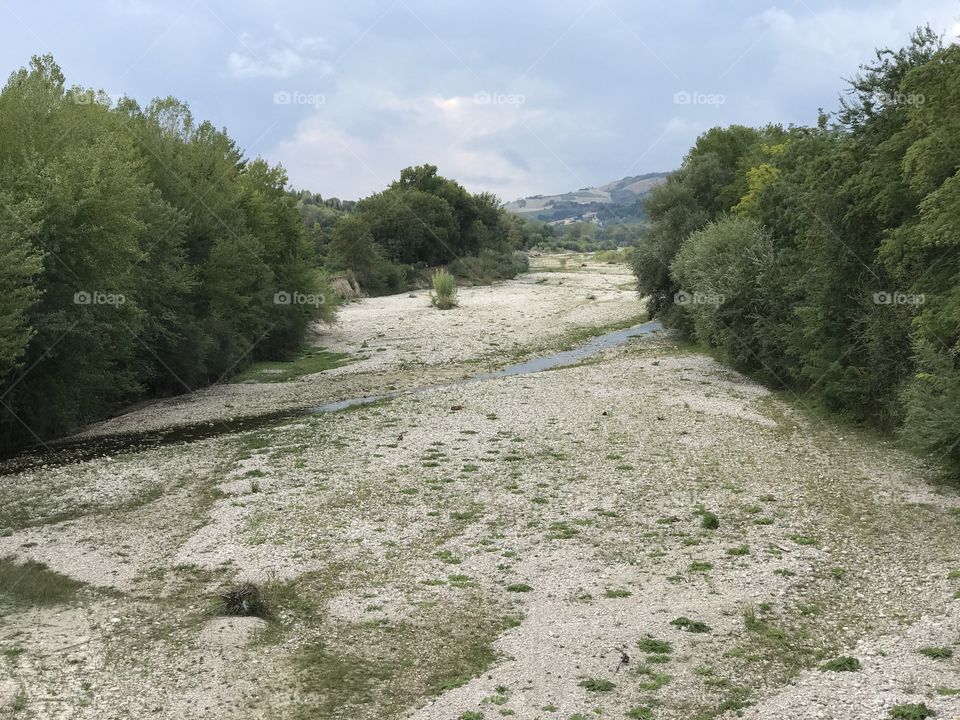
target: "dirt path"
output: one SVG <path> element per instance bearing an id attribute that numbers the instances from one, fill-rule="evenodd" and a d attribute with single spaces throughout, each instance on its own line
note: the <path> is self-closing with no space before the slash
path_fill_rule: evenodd
<path id="1" fill-rule="evenodd" d="M 877 720 L 899 705 L 924 703 L 942 718 L 960 718 L 960 497 L 934 482 L 935 471 L 888 444 L 810 419 L 761 387 L 660 333 L 575 367 L 442 389 L 244 434 L 5 478 L 0 485 L 0 554 L 39 561 L 69 578 L 37 570 L 0 600 L 0 703 L 27 718 L 414 718 L 421 720 L 516 718 L 746 718 Z M 579 326 L 601 326 L 636 315 L 624 269 L 588 268 L 464 294 L 458 316 L 403 310 L 406 295 L 352 306 L 331 348 L 381 341 L 386 349 L 337 376 L 397 372 L 417 381 L 449 364 L 495 364 L 496 358 L 561 341 Z M 215 593 L 246 578 L 262 584 L 272 613 L 267 619 L 215 617 Z M 860 668 L 846 673 L 819 669 L 842 655 L 857 659 Z"/>

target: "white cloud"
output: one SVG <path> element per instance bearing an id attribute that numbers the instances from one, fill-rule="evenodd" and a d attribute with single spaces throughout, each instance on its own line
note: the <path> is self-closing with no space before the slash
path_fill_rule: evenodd
<path id="1" fill-rule="evenodd" d="M 292 136 L 282 141 L 269 156 L 283 164 L 300 185 L 328 194 L 348 198 L 360 197 L 382 189 L 397 177 L 403 167 L 425 163 L 437 164 L 442 174 L 456 179 L 473 191 L 491 190 L 510 200 L 525 193 L 558 169 L 555 159 L 541 160 L 547 153 L 529 131 L 543 124 L 544 115 L 534 108 L 478 103 L 473 96 L 444 97 L 429 95 L 410 97 L 371 87 L 353 86 L 328 100 L 323 108 L 301 120 Z M 377 121 L 369 127 L 363 124 L 364 117 Z"/>
<path id="2" fill-rule="evenodd" d="M 239 38 L 242 48 L 241 52 L 233 52 L 228 55 L 227 65 L 230 75 L 236 78 L 288 78 L 305 71 L 326 75 L 332 72 L 332 64 L 322 56 L 329 54 L 331 47 L 322 37 L 308 36 L 293 38 L 278 30 L 275 34 L 281 36 L 265 41 L 259 41 L 246 34 Z"/>

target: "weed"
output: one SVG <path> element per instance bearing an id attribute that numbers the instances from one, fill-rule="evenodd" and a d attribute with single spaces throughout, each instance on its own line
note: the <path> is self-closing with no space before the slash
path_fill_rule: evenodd
<path id="1" fill-rule="evenodd" d="M 562 521 L 552 523 L 549 528 L 550 532 L 549 539 L 571 539 L 579 534 L 579 530 L 570 526 L 568 522 Z"/>
<path id="2" fill-rule="evenodd" d="M 665 686 L 671 682 L 672 678 L 669 674 L 661 672 L 657 672 L 646 666 L 642 665 L 636 669 L 636 673 L 640 675 L 647 676 L 648 679 L 638 684 L 638 688 L 644 691 L 654 692 Z"/>
<path id="3" fill-rule="evenodd" d="M 718 516 L 713 512 L 706 510 L 700 510 L 701 518 L 701 527 L 708 530 L 714 530 L 718 529 L 720 524 Z"/>
<path id="4" fill-rule="evenodd" d="M 456 280 L 454 276 L 445 270 L 439 270 L 434 273 L 431 280 L 434 292 L 431 296 L 431 304 L 441 310 L 449 309 L 457 306 L 457 293 Z"/>
<path id="5" fill-rule="evenodd" d="M 647 636 L 637 641 L 637 646 L 642 652 L 657 654 L 668 654 L 672 652 L 672 644 L 667 641 L 656 639 L 651 636 Z"/>
<path id="6" fill-rule="evenodd" d="M 515 583 L 507 586 L 506 589 L 508 592 L 512 592 L 523 593 L 531 591 L 533 589 L 530 585 L 523 583 Z"/>
<path id="7" fill-rule="evenodd" d="M 748 546 L 744 544 L 739 546 L 727 549 L 726 551 L 726 555 L 735 557 L 749 555 L 750 551 Z"/>
<path id="8" fill-rule="evenodd" d="M 926 718 L 935 717 L 936 713 L 921 702 L 920 704 L 908 704 L 898 705 L 891 708 L 889 717 L 896 720 L 925 720 Z"/>
<path id="9" fill-rule="evenodd" d="M 221 614 L 239 616 L 267 617 L 270 613 L 260 588 L 252 583 L 245 583 L 219 594 L 220 605 L 219 610 Z"/>
<path id="10" fill-rule="evenodd" d="M 823 664 L 820 669 L 824 671 L 841 672 L 851 672 L 859 670 L 861 666 L 860 660 L 847 656 L 840 656 Z"/>
<path id="11" fill-rule="evenodd" d="M 938 659 L 947 659 L 953 657 L 953 649 L 946 647 L 925 647 L 918 650 L 921 654 L 929 658 Z"/>
<path id="12" fill-rule="evenodd" d="M 654 718 L 653 710 L 649 707 L 645 706 L 638 706 L 627 711 L 626 716 L 632 720 L 653 720 Z"/>
<path id="13" fill-rule="evenodd" d="M 617 588 L 615 589 L 607 589 L 604 593 L 604 597 L 614 599 L 621 598 L 625 598 L 631 596 L 632 594 L 629 590 Z"/>
<path id="14" fill-rule="evenodd" d="M 590 692 L 606 692 L 610 691 L 616 687 L 614 683 L 608 680 L 599 678 L 590 678 L 584 680 L 579 683 L 579 686 L 584 688 Z"/>
<path id="15" fill-rule="evenodd" d="M 670 621 L 670 624 L 682 630 L 693 633 L 709 633 L 711 629 L 706 623 L 682 616 Z"/>

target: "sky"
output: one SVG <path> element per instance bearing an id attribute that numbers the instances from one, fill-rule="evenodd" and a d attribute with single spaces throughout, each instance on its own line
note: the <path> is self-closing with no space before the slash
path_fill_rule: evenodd
<path id="1" fill-rule="evenodd" d="M 698 134 L 716 125 L 814 124 L 819 108 L 834 110 L 847 79 L 881 47 L 901 47 L 917 25 L 928 23 L 952 42 L 960 32 L 960 0 L 783 0 L 777 3 L 743 0 L 534 0 L 370 0 L 330 1 L 106 0 L 85 2 L 0 0 L 0 70 L 10 74 L 36 54 L 52 53 L 71 83 L 103 90 L 113 99 L 125 95 L 145 104 L 155 97 L 174 96 L 188 102 L 195 116 L 226 128 L 250 157 L 261 156 L 286 168 L 292 186 L 350 200 L 384 189 L 407 166 L 430 163 L 474 192 L 493 191 L 505 201 L 533 194 L 553 194 L 609 182 L 626 176 L 675 169 Z"/>

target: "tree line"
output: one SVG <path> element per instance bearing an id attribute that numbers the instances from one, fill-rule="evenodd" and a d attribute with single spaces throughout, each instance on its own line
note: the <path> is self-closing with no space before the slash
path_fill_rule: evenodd
<path id="1" fill-rule="evenodd" d="M 252 360 L 279 358 L 298 346 L 310 321 L 332 315 L 329 293 L 281 168 L 245 158 L 229 135 L 206 122 L 196 123 L 186 105 L 172 98 L 157 100 L 143 108 L 127 97 L 113 104 L 104 94 L 66 85 L 62 71 L 48 55 L 13 73 L 0 94 L 0 427 L 0 447 L 7 449 L 56 437 L 137 397 L 183 392 L 218 380 Z"/>
<path id="2" fill-rule="evenodd" d="M 883 50 L 854 77 L 836 113 L 821 113 L 817 127 L 714 128 L 697 139 L 678 171 L 650 194 L 647 211 L 652 225 L 635 247 L 634 266 L 639 291 L 649 297 L 650 310 L 743 369 L 854 420 L 896 430 L 934 458 L 960 468 L 960 174 L 960 45 L 945 46 L 930 28 L 920 28 L 903 50 Z"/>
<path id="3" fill-rule="evenodd" d="M 508 215 L 492 193 L 472 194 L 428 165 L 406 168 L 387 189 L 357 202 L 290 190 L 283 168 L 247 158 L 225 131 L 195 120 L 186 104 L 171 97 L 141 107 L 128 97 L 114 101 L 103 93 L 66 85 L 64 75 L 51 56 L 42 56 L 12 74 L 0 94 L 0 438 L 0 451 L 57 437 L 137 399 L 185 392 L 225 379 L 256 360 L 283 360 L 299 349 L 312 322 L 334 318 L 337 301 L 329 282 L 330 275 L 346 275 L 366 294 L 393 293 L 427 280 L 438 265 L 473 283 L 511 277 L 526 268 L 525 250 L 537 235 L 522 220 Z"/>

